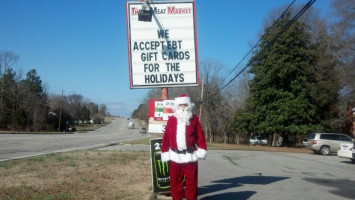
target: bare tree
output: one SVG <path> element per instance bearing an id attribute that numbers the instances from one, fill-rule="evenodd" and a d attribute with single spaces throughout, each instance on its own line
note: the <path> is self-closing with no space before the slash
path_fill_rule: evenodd
<path id="1" fill-rule="evenodd" d="M 0 78 L 4 72 L 8 69 L 10 68 L 18 62 L 19 58 L 19 56 L 10 51 L 2 51 L 4 52 L 0 52 Z"/>
<path id="2" fill-rule="evenodd" d="M 350 134 L 351 126 L 353 126 L 353 122 L 351 118 L 347 115 L 347 109 L 349 105 L 354 106 L 355 98 L 355 83 L 354 79 L 355 75 L 355 4 L 355 0 L 333 0 L 331 6 L 333 9 L 333 19 L 335 19 L 331 21 L 331 28 L 333 40 L 333 45 L 336 47 L 334 52 L 340 61 L 338 69 L 340 77 L 340 82 L 342 89 L 340 92 L 340 97 L 337 103 L 339 111 L 339 126 L 344 130 L 340 130 L 349 134 Z"/>
<path id="3" fill-rule="evenodd" d="M 226 100 L 226 101 L 229 105 L 228 116 L 233 116 L 237 110 L 242 109 L 244 109 L 246 105 L 246 99 L 248 98 L 249 94 L 249 86 L 248 82 L 249 80 L 249 76 L 246 72 L 244 73 L 243 73 L 241 77 L 237 78 L 235 81 L 230 84 L 230 86 L 225 89 L 224 93 Z M 246 133 L 238 132 L 232 132 L 232 131 L 227 135 L 231 138 L 228 138 L 230 144 L 231 143 L 235 143 L 239 145 L 240 144 L 242 140 L 246 140 Z"/>
<path id="4" fill-rule="evenodd" d="M 106 117 L 107 115 L 107 106 L 104 104 L 100 104 L 98 112 L 99 113 L 103 116 Z"/>
<path id="5" fill-rule="evenodd" d="M 78 94 L 72 94 L 67 97 L 70 108 L 69 112 L 71 115 L 75 120 L 79 120 L 80 118 L 80 112 L 81 108 L 84 104 L 84 97 L 82 95 Z"/>
<path id="6" fill-rule="evenodd" d="M 49 104 L 50 111 L 52 111 L 56 109 L 61 107 L 63 99 L 62 101 L 62 95 L 55 94 L 51 94 L 49 97 L 49 101 L 48 106 Z"/>
<path id="7" fill-rule="evenodd" d="M 89 117 L 93 118 L 93 116 L 99 112 L 99 109 L 97 104 L 93 102 L 89 102 L 87 105 L 88 108 L 90 112 L 90 113 L 91 116 Z"/>
<path id="8" fill-rule="evenodd" d="M 205 84 L 203 97 L 203 107 L 201 119 L 201 123 L 204 128 L 207 140 L 211 142 L 222 142 L 226 143 L 228 140 L 228 133 L 227 126 L 229 115 L 230 106 L 226 99 L 224 95 L 220 90 L 222 84 L 222 78 L 225 77 L 224 66 L 218 62 L 207 59 L 200 62 L 201 76 L 204 76 Z M 200 93 L 197 94 L 200 95 Z"/>
<path id="9" fill-rule="evenodd" d="M 336 19 L 332 25 L 331 25 L 334 44 L 336 45 L 336 54 L 341 62 L 339 70 L 341 77 L 341 82 L 343 86 L 343 94 L 346 94 L 346 101 L 350 100 L 355 98 L 355 83 L 354 79 L 355 75 L 355 0 L 332 0 L 332 6 L 334 9 L 333 17 Z M 345 108 L 346 102 L 345 102 L 343 108 Z"/>

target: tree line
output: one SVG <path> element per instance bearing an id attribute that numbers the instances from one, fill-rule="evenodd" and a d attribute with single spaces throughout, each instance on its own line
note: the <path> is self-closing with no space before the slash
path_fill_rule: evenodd
<path id="1" fill-rule="evenodd" d="M 26 77 L 22 79 L 22 73 L 16 73 L 12 67 L 19 61 L 19 56 L 10 51 L 0 52 L 0 130 L 5 131 L 27 131 L 31 132 L 50 131 L 68 131 L 69 126 L 74 126 L 80 123 L 104 123 L 104 119 L 108 114 L 106 104 L 99 105 L 93 102 L 79 94 L 73 94 L 66 96 L 62 94 L 49 94 L 41 80 L 35 69 L 32 69 L 26 73 Z"/>
<path id="2" fill-rule="evenodd" d="M 272 11 L 269 17 L 265 19 L 264 29 L 259 37 L 260 41 L 253 51 L 246 65 L 248 70 L 239 76 L 224 89 L 226 78 L 230 72 L 226 72 L 220 62 L 206 59 L 199 62 L 200 72 L 200 79 L 205 86 L 202 93 L 202 86 L 185 88 L 169 88 L 169 97 L 173 98 L 182 93 L 189 95 L 196 104 L 194 113 L 199 115 L 207 139 L 211 142 L 236 143 L 248 143 L 250 135 L 258 135 L 268 138 L 269 144 L 275 146 L 281 137 L 284 145 L 293 146 L 299 143 L 312 132 L 339 132 L 348 134 L 353 137 L 352 132 L 355 127 L 351 127 L 351 118 L 346 115 L 347 105 L 351 104 L 354 108 L 355 92 L 355 58 L 355 0 L 338 0 L 332 2 L 332 13 L 328 13 L 329 18 L 323 19 L 315 10 L 310 9 L 296 21 L 285 31 L 285 27 L 290 23 L 300 7 L 290 9 L 280 15 L 286 8 L 279 8 Z M 153 98 L 161 98 L 160 89 L 152 89 L 140 106 L 132 113 L 133 117 L 141 118 L 141 113 L 148 113 L 148 99 Z M 143 115 L 144 120 L 148 120 L 147 115 Z"/>

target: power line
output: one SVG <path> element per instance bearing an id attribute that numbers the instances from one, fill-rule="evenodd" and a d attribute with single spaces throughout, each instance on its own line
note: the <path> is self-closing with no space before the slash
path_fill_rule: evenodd
<path id="1" fill-rule="evenodd" d="M 272 45 L 283 33 L 287 31 L 289 27 L 291 27 L 293 23 L 299 19 L 299 17 L 301 17 L 304 13 L 305 11 L 309 9 L 316 0 L 311 0 L 294 16 L 282 29 L 273 39 L 267 46 L 268 47 Z"/>
<path id="2" fill-rule="evenodd" d="M 242 63 L 244 59 L 246 59 L 249 54 L 254 50 L 252 49 L 255 49 L 265 36 L 272 30 L 273 30 L 273 29 L 276 24 L 284 15 L 288 9 L 292 6 L 295 1 L 296 0 L 293 0 L 293 1 L 283 12 L 278 18 L 272 25 L 270 29 L 269 28 L 268 32 L 264 33 L 262 36 L 257 42 L 249 51 L 241 60 L 228 74 L 225 78 L 225 79 L 222 80 L 223 83 L 231 73 Z"/>
<path id="3" fill-rule="evenodd" d="M 292 18 L 281 30 L 271 41 L 268 45 L 263 48 L 260 52 L 261 53 L 267 50 L 268 50 L 269 47 L 273 45 L 278 38 L 285 32 L 287 31 L 289 27 L 291 27 L 293 23 L 299 19 L 299 17 L 303 15 L 305 11 L 309 9 L 313 4 L 316 0 L 311 0 Z M 219 92 L 223 90 L 226 87 L 232 82 L 250 66 L 246 65 L 245 67 L 241 69 L 241 71 L 236 74 L 231 80 L 220 89 L 217 91 Z M 252 51 L 266 34 L 267 33 L 265 33 L 255 46 L 249 51 L 247 55 Z M 279 18 L 283 15 L 288 8 L 287 8 Z M 292 1 L 292 3 L 291 6 L 293 3 Z M 244 59 L 246 56 L 243 58 Z M 238 64 L 239 65 L 241 62 Z"/>

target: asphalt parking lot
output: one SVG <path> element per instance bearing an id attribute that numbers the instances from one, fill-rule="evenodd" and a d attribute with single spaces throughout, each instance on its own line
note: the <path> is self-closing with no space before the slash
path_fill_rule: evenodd
<path id="1" fill-rule="evenodd" d="M 348 159 L 341 158 L 335 155 L 326 156 L 304 153 L 292 153 L 253 151 L 221 150 L 209 150 L 207 159 L 199 162 L 199 194 L 198 199 L 203 200 L 214 200 L 218 199 L 229 200 L 241 200 L 245 199 L 260 200 L 264 199 L 281 200 L 330 200 L 355 199 L 355 190 L 351 187 L 355 185 L 355 165 Z M 149 151 L 149 145 L 117 145 L 103 148 L 103 150 L 126 150 Z"/>
<path id="2" fill-rule="evenodd" d="M 316 200 L 323 199 L 327 200 L 340 199 L 355 199 L 355 191 L 352 187 L 355 183 L 355 165 L 349 160 L 337 157 L 336 155 L 324 156 L 312 154 L 298 153 L 265 152 L 257 151 L 221 151 L 210 151 L 207 160 L 199 162 L 199 199 L 207 200 L 218 199 L 228 200 L 241 199 L 260 199 Z"/>

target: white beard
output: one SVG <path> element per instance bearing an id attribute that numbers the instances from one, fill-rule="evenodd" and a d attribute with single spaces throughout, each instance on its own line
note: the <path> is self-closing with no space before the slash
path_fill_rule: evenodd
<path id="1" fill-rule="evenodd" d="M 192 115 L 193 115 L 191 110 L 187 108 L 177 108 L 176 112 L 175 110 L 175 115 L 178 121 L 178 123 L 180 122 L 187 123 L 185 124 L 189 125 L 189 121 L 192 117 Z"/>
<path id="2" fill-rule="evenodd" d="M 177 108 L 176 112 L 175 110 L 175 115 L 177 119 L 177 130 L 176 137 L 178 150 L 183 150 L 187 148 L 186 143 L 186 125 L 189 125 L 189 121 L 192 117 L 193 113 L 192 115 L 191 109 L 185 108 Z"/>

